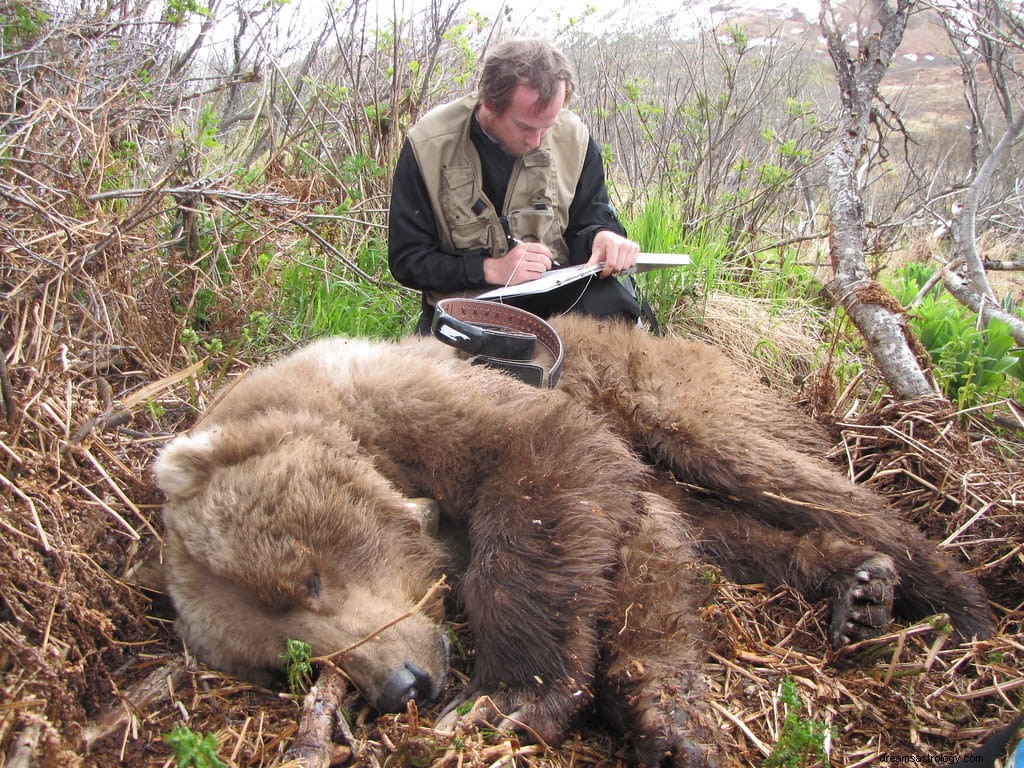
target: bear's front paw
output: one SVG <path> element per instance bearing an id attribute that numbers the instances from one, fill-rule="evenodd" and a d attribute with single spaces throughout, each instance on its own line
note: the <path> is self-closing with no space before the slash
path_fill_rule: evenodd
<path id="1" fill-rule="evenodd" d="M 830 642 L 834 649 L 856 641 L 872 637 L 882 632 L 892 617 L 893 601 L 898 578 L 894 561 L 888 555 L 874 554 L 854 568 L 852 574 L 837 578 L 836 591 L 831 608 Z"/>
<path id="2" fill-rule="evenodd" d="M 436 730 L 453 731 L 458 727 L 484 727 L 515 732 L 526 742 L 548 745 L 558 745 L 564 737 L 576 713 L 591 701 L 590 695 L 581 693 L 578 697 L 579 701 L 568 700 L 552 691 L 538 691 L 534 689 L 523 691 L 506 690 L 490 695 L 476 695 L 466 691 L 446 707 L 435 724 Z M 467 710 L 466 703 L 471 700 L 474 704 Z"/>

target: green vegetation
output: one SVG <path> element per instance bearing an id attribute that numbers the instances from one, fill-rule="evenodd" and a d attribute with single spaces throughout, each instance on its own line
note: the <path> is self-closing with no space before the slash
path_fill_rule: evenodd
<path id="1" fill-rule="evenodd" d="M 638 276 L 638 284 L 663 326 L 669 325 L 675 310 L 683 297 L 701 298 L 715 292 L 767 301 L 780 310 L 799 302 L 808 307 L 819 305 L 820 284 L 813 271 L 799 263 L 796 249 L 777 248 L 758 253 L 745 252 L 730 245 L 727 231 L 714 231 L 704 226 L 686 227 L 681 204 L 662 196 L 652 196 L 645 201 L 642 208 L 632 219 L 625 217 L 624 222 L 631 237 L 639 242 L 643 251 L 655 253 L 684 253 L 690 256 L 691 264 L 686 268 L 653 270 Z"/>
<path id="2" fill-rule="evenodd" d="M 404 292 L 392 284 L 345 278 L 339 274 L 329 273 L 305 263 L 296 262 L 282 269 L 279 290 L 280 305 L 290 319 L 285 328 L 288 335 L 296 339 L 313 338 L 332 335 L 363 336 L 374 338 L 394 338 L 410 333 L 419 314 L 419 296 Z M 378 278 L 383 281 L 387 277 L 378 273 Z"/>
<path id="3" fill-rule="evenodd" d="M 217 757 L 217 743 L 215 737 L 211 734 L 202 735 L 194 732 L 186 726 L 182 725 L 168 733 L 164 734 L 164 738 L 174 753 L 177 768 L 227 768 L 226 764 Z"/>
<path id="4" fill-rule="evenodd" d="M 833 730 L 822 722 L 801 720 L 800 715 L 802 704 L 797 693 L 795 682 L 790 678 L 784 678 L 781 683 L 778 698 L 786 710 L 776 745 L 770 756 L 763 761 L 762 768 L 807 768 L 811 766 L 829 766 L 828 747 L 834 735 Z"/>
<path id="5" fill-rule="evenodd" d="M 14 50 L 31 45 L 44 30 L 51 17 L 34 2 L 26 2 L 19 0 L 13 0 L 0 7 L 0 39 L 2 39 L 4 51 Z"/>
<path id="6" fill-rule="evenodd" d="M 946 396 L 962 410 L 1006 398 L 1024 401 L 1024 350 L 1017 347 L 1006 323 L 993 321 L 986 327 L 979 327 L 977 316 L 961 305 L 939 287 L 933 287 L 921 296 L 921 292 L 935 275 L 936 267 L 930 264 L 910 263 L 895 271 L 890 282 L 890 289 L 903 306 L 907 307 L 910 326 L 930 356 L 936 377 Z M 1004 299 L 1004 308 L 1011 312 L 1016 309 L 1011 297 Z"/>
<path id="7" fill-rule="evenodd" d="M 312 649 L 309 643 L 299 640 L 287 639 L 285 650 L 281 657 L 284 662 L 290 692 L 296 697 L 304 695 L 308 690 L 312 680 Z"/>

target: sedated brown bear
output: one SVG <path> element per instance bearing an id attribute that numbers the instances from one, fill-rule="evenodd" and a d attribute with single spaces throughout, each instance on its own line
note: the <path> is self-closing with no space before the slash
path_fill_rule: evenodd
<path id="1" fill-rule="evenodd" d="M 287 638 L 306 640 L 318 656 L 351 648 L 339 662 L 370 703 L 385 712 L 436 699 L 447 677 L 448 649 L 440 600 L 428 601 L 402 620 L 444 572 L 474 635 L 475 659 L 470 682 L 460 699 L 488 695 L 499 725 L 556 744 L 583 710 L 594 707 L 631 740 L 638 765 L 704 766 L 729 763 L 702 701 L 705 630 L 699 617 L 698 557 L 715 559 L 731 578 L 791 584 L 812 599 L 831 599 L 830 641 L 835 645 L 878 633 L 896 610 L 911 617 L 946 611 L 960 637 L 986 636 L 995 631 L 985 597 L 976 581 L 869 490 L 855 485 L 824 459 L 827 437 L 815 422 L 744 375 L 714 348 L 671 337 L 652 337 L 620 323 L 565 316 L 553 321 L 566 347 L 558 389 L 537 389 L 490 368 L 473 364 L 429 337 L 392 343 L 336 338 L 318 341 L 242 378 L 220 398 L 192 432 L 172 440 L 159 457 L 155 472 L 165 496 L 165 576 L 183 640 L 198 657 L 228 673 L 259 681 L 279 667 Z M 426 535 L 407 498 L 430 497 L 440 503 L 447 536 Z M 652 464 L 703 490 L 666 496 L 651 492 Z"/>

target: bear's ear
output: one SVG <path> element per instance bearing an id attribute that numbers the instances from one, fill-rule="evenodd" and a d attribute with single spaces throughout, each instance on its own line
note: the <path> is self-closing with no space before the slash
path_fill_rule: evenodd
<path id="1" fill-rule="evenodd" d="M 188 499 L 200 492 L 209 479 L 214 445 L 215 430 L 208 430 L 192 435 L 183 435 L 176 438 L 167 445 L 160 454 L 154 467 L 157 483 L 169 499 Z"/>

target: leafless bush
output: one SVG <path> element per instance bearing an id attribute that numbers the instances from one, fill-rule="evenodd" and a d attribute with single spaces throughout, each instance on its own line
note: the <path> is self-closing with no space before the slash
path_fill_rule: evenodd
<path id="1" fill-rule="evenodd" d="M 821 223 L 817 221 L 821 174 L 816 168 L 825 140 L 821 72 L 803 48 L 787 40 L 778 30 L 755 41 L 741 26 L 705 29 L 690 40 L 671 34 L 672 24 L 654 25 L 642 32 L 628 33 L 596 45 L 584 34 L 572 41 L 572 49 L 581 64 L 581 109 L 601 140 L 608 144 L 620 193 L 641 204 L 648 195 L 677 200 L 687 229 L 709 228 L 738 240 L 754 236 L 785 239 L 813 232 Z"/>

